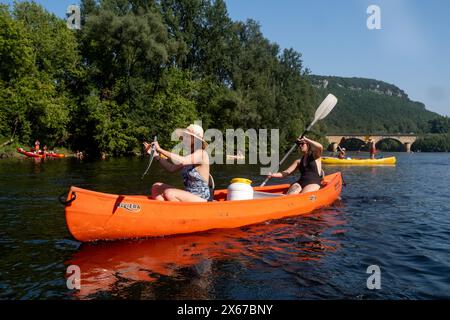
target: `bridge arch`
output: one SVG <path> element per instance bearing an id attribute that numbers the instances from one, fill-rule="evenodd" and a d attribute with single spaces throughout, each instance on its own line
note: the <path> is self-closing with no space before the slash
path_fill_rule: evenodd
<path id="1" fill-rule="evenodd" d="M 390 137 L 380 139 L 376 144 L 376 148 L 380 150 L 384 149 L 383 148 L 383 145 L 390 144 L 390 146 L 397 150 L 390 150 L 393 151 L 407 151 L 407 149 L 404 143 L 402 143 L 399 139 Z M 397 145 L 392 145 L 394 143 Z M 409 148 L 410 150 L 411 146 L 409 146 Z"/>
<path id="2" fill-rule="evenodd" d="M 417 135 L 413 134 L 381 134 L 377 135 L 373 134 L 330 134 L 326 136 L 330 144 L 333 151 L 336 151 L 337 147 L 343 138 L 348 139 L 357 139 L 362 141 L 367 142 L 370 138 L 374 140 L 375 144 L 378 144 L 381 140 L 389 139 L 396 140 L 403 144 L 404 148 L 404 151 L 409 152 L 411 151 L 411 147 L 413 143 L 417 140 Z"/>

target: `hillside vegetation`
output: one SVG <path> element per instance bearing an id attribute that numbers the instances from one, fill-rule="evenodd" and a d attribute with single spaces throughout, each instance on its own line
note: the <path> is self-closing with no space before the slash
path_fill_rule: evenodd
<path id="1" fill-rule="evenodd" d="M 423 103 L 411 101 L 404 91 L 393 85 L 380 81 L 370 79 L 309 75 L 312 84 L 322 96 L 330 92 L 339 97 L 339 102 L 336 108 L 325 120 L 328 133 L 352 133 L 375 134 L 389 133 L 393 134 L 400 133 L 409 133 L 422 134 L 430 131 L 430 121 L 443 117 L 426 109 Z"/>

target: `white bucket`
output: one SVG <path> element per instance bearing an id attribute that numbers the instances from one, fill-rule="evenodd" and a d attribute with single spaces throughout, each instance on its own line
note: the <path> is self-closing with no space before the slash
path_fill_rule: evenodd
<path id="1" fill-rule="evenodd" d="M 228 187 L 227 198 L 228 201 L 243 200 L 248 200 L 253 199 L 254 192 L 252 186 L 251 188 L 251 183 L 252 181 L 247 179 L 241 178 L 236 178 L 231 181 L 231 183 Z"/>

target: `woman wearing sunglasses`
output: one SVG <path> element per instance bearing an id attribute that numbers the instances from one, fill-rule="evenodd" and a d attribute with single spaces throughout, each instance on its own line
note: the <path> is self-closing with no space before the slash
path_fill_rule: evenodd
<path id="1" fill-rule="evenodd" d="M 295 183 L 291 185 L 286 194 L 289 195 L 316 191 L 320 189 L 323 174 L 321 162 L 321 156 L 323 151 L 323 147 L 320 143 L 304 137 L 296 141 L 303 156 L 299 159 L 295 160 L 287 169 L 281 172 L 274 173 L 269 176 L 272 178 L 283 178 L 289 176 L 297 169 L 299 170 L 301 175 L 299 180 Z"/>

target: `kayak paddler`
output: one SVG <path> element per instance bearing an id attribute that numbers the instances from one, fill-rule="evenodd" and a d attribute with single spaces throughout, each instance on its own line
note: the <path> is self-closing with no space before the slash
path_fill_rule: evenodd
<path id="1" fill-rule="evenodd" d="M 39 152 L 40 148 L 40 142 L 37 138 L 34 144 L 34 152 L 37 153 Z"/>
<path id="2" fill-rule="evenodd" d="M 371 137 L 368 141 L 370 157 L 370 159 L 375 159 L 375 156 L 377 152 L 375 143 L 373 139 Z"/>
<path id="3" fill-rule="evenodd" d="M 339 148 L 340 150 L 339 149 L 338 159 L 345 159 L 346 153 L 346 149 L 344 148 Z"/>
<path id="4" fill-rule="evenodd" d="M 143 143 L 148 154 L 154 146 L 155 152 L 154 157 L 167 171 L 172 172 L 181 171 L 184 182 L 185 189 L 183 190 L 174 187 L 160 182 L 154 183 L 152 187 L 151 196 L 154 200 L 167 201 L 192 202 L 204 202 L 212 200 L 212 193 L 209 187 L 210 167 L 210 163 L 209 156 L 206 150 L 207 144 L 204 138 L 204 131 L 200 125 L 192 124 L 185 129 L 175 131 L 180 138 L 181 138 L 185 147 L 190 153 L 186 156 L 182 156 L 163 149 L 157 141 L 150 143 Z"/>
<path id="5" fill-rule="evenodd" d="M 301 174 L 300 178 L 296 183 L 292 184 L 286 193 L 288 195 L 310 192 L 316 191 L 320 189 L 323 174 L 321 162 L 321 158 L 323 150 L 323 146 L 319 142 L 303 137 L 302 139 L 298 139 L 297 143 L 303 156 L 299 159 L 295 160 L 287 169 L 281 172 L 274 173 L 269 176 L 272 178 L 283 178 L 288 176 L 298 169 Z"/>

